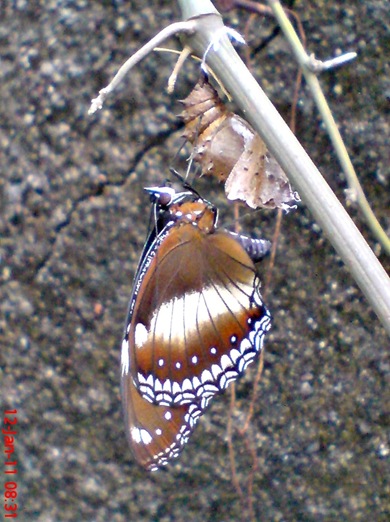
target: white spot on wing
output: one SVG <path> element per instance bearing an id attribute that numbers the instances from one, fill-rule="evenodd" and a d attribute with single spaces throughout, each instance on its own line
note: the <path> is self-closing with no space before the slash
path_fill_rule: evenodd
<path id="1" fill-rule="evenodd" d="M 244 338 L 241 343 L 240 345 L 240 349 L 241 353 L 244 353 L 246 350 L 251 349 L 252 349 L 252 345 L 248 338 Z"/>
<path id="2" fill-rule="evenodd" d="M 209 370 L 204 370 L 201 375 L 201 379 L 202 383 L 205 383 L 209 381 L 213 382 L 213 378 Z"/>
<path id="3" fill-rule="evenodd" d="M 182 384 L 182 390 L 185 391 L 191 390 L 193 389 L 192 384 L 189 378 L 185 378 Z"/>
<path id="4" fill-rule="evenodd" d="M 221 359 L 220 363 L 223 370 L 224 371 L 228 368 L 232 366 L 232 362 L 228 356 L 229 355 L 224 354 L 221 358 Z"/>
<path id="5" fill-rule="evenodd" d="M 177 382 L 173 382 L 172 387 L 172 391 L 173 395 L 177 395 L 177 394 L 181 393 L 181 389 L 179 384 Z"/>
<path id="6" fill-rule="evenodd" d="M 138 324 L 135 327 L 135 344 L 137 348 L 142 348 L 143 344 L 146 342 L 148 334 L 147 330 L 144 324 L 140 323 L 136 323 Z"/>
<path id="7" fill-rule="evenodd" d="M 196 376 L 194 377 L 193 377 L 192 381 L 193 387 L 194 389 L 198 389 L 201 385 L 201 383 L 200 379 Z"/>
<path id="8" fill-rule="evenodd" d="M 222 373 L 222 369 L 216 364 L 213 364 L 211 367 L 211 371 L 213 376 L 215 380 L 218 379 L 219 375 Z"/>
<path id="9" fill-rule="evenodd" d="M 238 370 L 241 374 L 245 368 L 245 364 L 246 364 L 244 359 L 242 358 L 241 358 L 238 365 Z"/>
<path id="10" fill-rule="evenodd" d="M 168 393 L 172 393 L 172 384 L 170 380 L 168 379 L 166 379 L 163 385 L 163 390 Z"/>
<path id="11" fill-rule="evenodd" d="M 142 384 L 146 384 L 146 379 L 143 375 L 142 373 L 138 372 L 137 376 L 138 378 L 139 383 Z"/>
<path id="12" fill-rule="evenodd" d="M 221 389 L 225 388 L 227 384 L 227 379 L 225 375 L 223 374 L 222 373 L 220 380 L 219 384 L 220 384 Z"/>
<path id="13" fill-rule="evenodd" d="M 152 442 L 152 438 L 150 434 L 147 430 L 134 427 L 131 430 L 131 436 L 134 441 L 135 442 L 139 444 L 141 442 L 146 445 L 150 444 Z"/>
<path id="14" fill-rule="evenodd" d="M 129 372 L 129 351 L 128 340 L 124 339 L 122 343 L 121 354 L 121 362 L 122 376 L 128 374 Z"/>
<path id="15" fill-rule="evenodd" d="M 241 355 L 240 351 L 236 349 L 234 349 L 230 351 L 229 355 L 234 364 L 235 364 L 238 359 Z M 242 341 L 241 345 L 241 347 L 243 343 Z"/>

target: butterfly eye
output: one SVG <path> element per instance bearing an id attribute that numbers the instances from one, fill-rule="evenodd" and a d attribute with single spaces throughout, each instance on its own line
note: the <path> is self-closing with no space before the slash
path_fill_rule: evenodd
<path id="1" fill-rule="evenodd" d="M 216 211 L 211 205 L 190 193 L 172 195 L 165 223 L 160 220 L 158 229 L 142 255 L 135 279 L 122 348 L 122 395 L 127 437 L 137 461 L 147 469 L 157 469 L 178 455 L 188 440 L 199 418 L 203 414 L 211 399 L 239 377 L 262 350 L 265 335 L 271 326 L 270 314 L 262 300 L 259 289 L 259 279 L 252 258 L 269 250 L 269 242 L 238 236 L 216 227 Z M 157 211 L 162 204 L 159 198 L 156 203 Z"/>

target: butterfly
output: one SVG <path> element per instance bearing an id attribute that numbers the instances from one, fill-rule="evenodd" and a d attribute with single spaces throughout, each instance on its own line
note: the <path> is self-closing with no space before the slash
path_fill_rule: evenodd
<path id="1" fill-rule="evenodd" d="M 152 187 L 145 189 L 152 197 L 155 224 L 146 242 L 135 277 L 121 351 L 121 391 L 127 437 L 135 458 L 140 465 L 149 470 L 156 470 L 178 456 L 189 438 L 199 418 L 203 414 L 211 399 L 239 377 L 262 350 L 264 338 L 271 326 L 271 316 L 260 295 L 260 281 L 254 263 L 264 257 L 270 249 L 270 241 L 250 238 L 217 227 L 218 212 L 216 208 L 193 191 L 176 192 L 172 187 Z"/>

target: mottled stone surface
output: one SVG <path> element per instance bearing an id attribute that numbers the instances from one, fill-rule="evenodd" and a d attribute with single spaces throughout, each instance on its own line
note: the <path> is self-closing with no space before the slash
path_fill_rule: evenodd
<path id="1" fill-rule="evenodd" d="M 133 463 L 125 440 L 119 397 L 119 353 L 122 331 L 134 273 L 144 240 L 150 211 L 141 187 L 165 180 L 181 141 L 176 115 L 180 110 L 177 100 L 186 96 L 196 80 L 196 66 L 187 65 L 172 98 L 164 90 L 174 57 L 157 53 L 142 62 L 96 116 L 87 116 L 90 99 L 110 80 L 122 62 L 160 29 L 178 18 L 178 10 L 167 1 L 134 2 L 38 1 L 4 1 L 0 22 L 1 84 L 0 123 L 0 327 L 2 404 L 18 410 L 17 460 L 20 521 L 238 521 L 243 510 L 232 482 L 226 439 L 229 393 L 215 400 L 177 464 L 161 472 L 147 475 Z M 389 516 L 388 375 L 388 339 L 373 312 L 304 206 L 284 217 L 271 281 L 266 289 L 267 303 L 274 316 L 274 327 L 266 344 L 265 368 L 249 433 L 258 463 L 252 490 L 256 521 L 386 521 Z M 388 43 L 389 11 L 385 1 L 318 1 L 296 3 L 307 34 L 308 49 L 319 58 L 329 58 L 339 51 L 357 50 L 359 57 L 351 65 L 322 76 L 322 83 L 373 209 L 389 230 L 389 84 Z M 269 96 L 287 119 L 297 71 L 284 40 L 280 35 L 253 58 L 252 65 Z M 345 180 L 306 88 L 301 91 L 297 134 L 339 197 L 344 201 Z M 252 369 L 237 388 L 237 406 L 233 412 L 234 427 L 241 427 L 248 406 L 254 374 Z M 241 436 L 234 434 L 238 478 L 244 491 L 253 463 Z M 276 213 L 263 212 L 242 223 L 247 232 L 272 238 Z M 248 40 L 255 48 L 272 29 L 273 21 L 263 18 L 253 24 Z M 208 199 L 224 206 L 223 190 L 202 181 L 198 188 Z M 350 206 L 352 216 L 377 254 L 382 252 L 356 210 Z M 242 31 L 246 16 L 242 10 L 228 22 Z M 233 211 L 224 209 L 221 220 L 230 223 Z M 259 267 L 265 280 L 269 261 Z"/>

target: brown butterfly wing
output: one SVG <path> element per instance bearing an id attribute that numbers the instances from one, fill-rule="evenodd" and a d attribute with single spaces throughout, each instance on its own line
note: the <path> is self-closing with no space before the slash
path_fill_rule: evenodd
<path id="1" fill-rule="evenodd" d="M 270 323 L 270 316 L 262 302 L 258 287 L 258 281 L 253 263 L 241 245 L 227 233 L 223 231 L 207 234 L 191 224 L 186 224 L 176 229 L 164 239 L 150 265 L 140 287 L 142 298 L 135 306 L 128 334 L 128 348 L 130 356 L 130 371 L 139 391 L 152 402 L 169 405 L 184 404 L 210 398 L 238 377 L 261 350 L 264 334 Z"/>
<path id="2" fill-rule="evenodd" d="M 153 471 L 166 464 L 171 460 L 179 455 L 187 441 L 201 413 L 201 409 L 195 404 L 188 404 L 171 408 L 150 403 L 139 393 L 131 378 L 122 381 L 122 395 L 126 433 L 132 451 L 138 463 L 148 470 Z"/>

